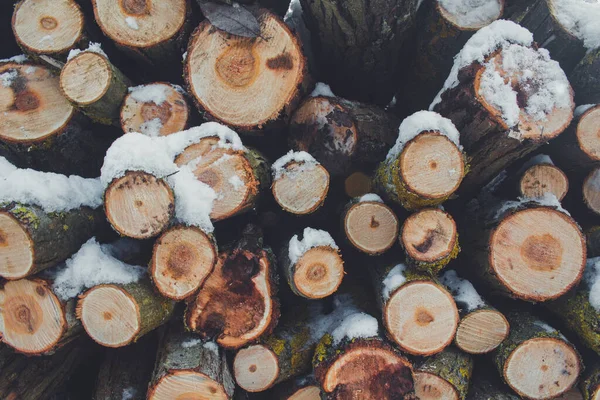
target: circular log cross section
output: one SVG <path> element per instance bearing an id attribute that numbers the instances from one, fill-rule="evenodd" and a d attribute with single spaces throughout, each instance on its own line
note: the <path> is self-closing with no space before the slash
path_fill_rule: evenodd
<path id="1" fill-rule="evenodd" d="M 22 280 L 6 282 L 0 292 L 0 330 L 2 342 L 20 352 L 28 354 L 40 354 L 52 350 L 58 343 L 67 327 L 67 324 L 61 302 L 50 289 L 45 281 L 33 279 L 22 279 Z"/>
<path id="2" fill-rule="evenodd" d="M 415 394 L 419 400 L 459 400 L 460 398 L 455 388 L 446 380 L 434 374 L 423 372 L 415 372 L 414 374 Z"/>
<path id="3" fill-rule="evenodd" d="M 573 347 L 563 341 L 552 338 L 535 338 L 526 341 L 517 346 L 509 356 L 504 366 L 503 376 L 505 380 L 511 388 L 521 396 L 532 399 L 544 399 L 553 398 L 569 390 L 576 382 L 581 370 L 579 357 Z"/>
<path id="4" fill-rule="evenodd" d="M 322 165 L 306 166 L 302 163 L 293 162 L 285 166 L 285 172 L 282 173 L 281 177 L 273 182 L 272 189 L 273 196 L 279 205 L 286 211 L 298 215 L 302 215 L 309 214 L 317 210 L 324 202 L 328 192 L 330 179 L 329 174 Z"/>
<path id="5" fill-rule="evenodd" d="M 88 105 L 97 101 L 105 95 L 110 86 L 113 75 L 111 67 L 107 59 L 102 55 L 90 51 L 86 51 L 79 54 L 68 61 L 63 68 L 60 75 L 60 81 L 61 89 L 67 99 L 80 106 Z"/>
<path id="6" fill-rule="evenodd" d="M 576 131 L 577 141 L 581 150 L 593 160 L 599 162 L 600 162 L 600 105 L 597 105 L 586 111 L 580 118 L 579 122 L 578 122 Z"/>
<path id="7" fill-rule="evenodd" d="M 123 177 L 113 180 L 105 192 L 104 206 L 107 218 L 115 230 L 122 235 L 138 239 L 149 238 L 157 235 L 166 228 L 172 216 L 174 209 L 174 196 L 171 189 L 164 181 L 144 172 L 127 172 Z"/>
<path id="8" fill-rule="evenodd" d="M 44 1 L 32 0 L 25 0 L 16 4 L 12 22 L 13 31 L 20 46 L 33 53 L 42 54 L 50 54 L 63 53 L 70 49 L 81 39 L 84 23 L 83 15 L 75 0 L 48 0 Z"/>
<path id="9" fill-rule="evenodd" d="M 193 400 L 198 399 L 225 400 L 229 399 L 222 385 L 204 374 L 191 370 L 175 370 L 162 377 L 156 385 L 149 390 L 148 397 L 149 400 Z"/>
<path id="10" fill-rule="evenodd" d="M 278 360 L 276 356 L 271 350 L 264 346 L 260 345 L 252 345 L 239 351 L 234 358 L 233 366 L 235 379 L 240 387 L 249 392 L 260 392 L 269 388 L 274 384 L 278 377 L 280 372 Z"/>
<path id="11" fill-rule="evenodd" d="M 400 156 L 399 167 L 401 178 L 408 190 L 425 199 L 442 199 L 448 197 L 457 190 L 463 178 L 465 165 L 463 155 L 457 146 L 445 136 L 435 132 L 426 132 L 418 135 L 405 145 Z"/>
<path id="12" fill-rule="evenodd" d="M 166 297 L 177 300 L 183 300 L 197 290 L 212 271 L 216 262 L 217 255 L 214 243 L 208 235 L 196 227 L 175 227 L 165 232 L 155 243 L 149 272 L 156 287 L 160 293 Z"/>
<path id="13" fill-rule="evenodd" d="M 504 0 L 479 0 L 464 2 L 465 1 L 456 2 L 445 0 L 437 0 L 436 5 L 440 15 L 447 21 L 461 31 L 475 31 L 488 25 L 502 16 L 504 7 Z M 469 16 L 465 15 L 464 10 L 460 10 L 461 6 L 464 7 L 461 3 L 468 4 L 470 13 L 477 10 L 478 14 L 476 20 Z M 458 6 L 458 10 L 452 8 Z"/>
<path id="14" fill-rule="evenodd" d="M 0 212 L 0 260 L 3 260 L 0 264 L 0 277 L 7 279 L 19 279 L 28 275 L 34 263 L 34 250 L 32 241 L 26 229 L 22 227 L 18 220 L 9 213 L 4 212 Z"/>
<path id="15" fill-rule="evenodd" d="M 321 389 L 317 386 L 306 386 L 296 391 L 290 396 L 289 396 L 287 400 L 321 400 Z"/>
<path id="16" fill-rule="evenodd" d="M 318 246 L 310 249 L 304 253 L 294 266 L 293 281 L 296 290 L 306 297 L 312 299 L 317 299 L 326 297 L 334 293 L 338 288 L 342 281 L 344 275 L 343 260 L 338 250 L 327 246 Z"/>
<path id="17" fill-rule="evenodd" d="M 600 215 L 600 167 L 592 170 L 585 179 L 583 183 L 582 188 L 583 199 L 588 208 L 597 215 Z"/>
<path id="18" fill-rule="evenodd" d="M 85 292 L 78 304 L 78 315 L 88 335 L 95 341 L 103 346 L 116 348 L 128 345 L 132 342 L 140 330 L 141 323 L 138 303 L 124 290 L 114 285 L 99 285 Z"/>
<path id="19" fill-rule="evenodd" d="M 491 235 L 489 258 L 492 271 L 503 285 L 515 296 L 523 300 L 536 301 L 545 301 L 559 297 L 573 287 L 581 278 L 586 261 L 585 238 L 577 225 L 570 217 L 559 211 L 545 207 L 536 207 L 515 212 L 502 220 Z"/>
<path id="20" fill-rule="evenodd" d="M 245 129 L 259 128 L 269 121 L 277 119 L 284 110 L 299 94 L 299 86 L 304 79 L 306 63 L 296 38 L 279 18 L 268 12 L 262 12 L 258 19 L 260 26 L 260 36 L 256 38 L 246 38 L 228 34 L 214 27 L 206 20 L 201 23 L 193 34 L 189 44 L 184 74 L 192 95 L 206 112 L 228 125 Z"/>
<path id="21" fill-rule="evenodd" d="M 525 171 L 520 180 L 519 185 L 519 190 L 521 195 L 528 198 L 538 198 L 543 196 L 548 193 L 553 194 L 560 201 L 564 198 L 568 190 L 569 184 L 568 178 L 562 170 L 551 164 L 539 164 L 531 167 Z"/>
<path id="22" fill-rule="evenodd" d="M 370 177 L 362 172 L 358 171 L 353 173 L 346 178 L 344 182 L 345 192 L 350 198 L 360 197 L 364 195 L 372 192 L 372 182 Z"/>
<path id="23" fill-rule="evenodd" d="M 64 97 L 60 91 L 58 78 L 53 75 L 50 70 L 40 65 L 8 63 L 0 64 L 0 74 L 3 80 L 0 89 L 0 139 L 7 142 L 28 144 L 41 141 L 51 136 L 61 134 L 74 114 L 74 108 Z"/>
<path id="24" fill-rule="evenodd" d="M 402 286 L 393 293 L 386 304 L 384 312 L 384 322 L 387 330 L 392 339 L 398 344 L 400 348 L 410 354 L 426 356 L 440 352 L 451 343 L 455 335 L 459 319 L 457 307 L 450 293 L 435 283 L 428 281 L 414 281 Z"/>
<path id="25" fill-rule="evenodd" d="M 455 339 L 456 346 L 467 353 L 474 354 L 482 354 L 487 353 L 497 348 L 509 334 L 509 324 L 504 315 L 496 310 L 490 309 L 481 309 L 473 312 L 467 315 L 459 322 Z"/>
<path id="26" fill-rule="evenodd" d="M 147 48 L 170 40 L 181 30 L 186 18 L 186 0 L 174 0 L 166 2 L 159 0 L 93 0 L 95 18 L 103 33 L 119 45 L 128 47 Z"/>
<path id="27" fill-rule="evenodd" d="M 398 236 L 399 222 L 394 212 L 386 205 L 382 203 L 373 201 L 367 201 L 354 204 L 347 210 L 344 220 L 344 230 L 349 240 L 354 247 L 365 253 L 372 255 L 382 254 L 391 248 Z"/>
<path id="28" fill-rule="evenodd" d="M 158 104 L 150 100 L 146 101 L 142 101 L 136 98 L 135 94 L 129 93 L 124 99 L 120 114 L 121 126 L 124 132 L 140 132 L 152 136 L 164 136 L 184 130 L 187 127 L 190 110 L 183 94 L 172 85 L 165 83 L 154 83 L 146 86 L 151 86 L 155 89 L 163 90 L 165 94 L 165 99 L 162 103 Z"/>

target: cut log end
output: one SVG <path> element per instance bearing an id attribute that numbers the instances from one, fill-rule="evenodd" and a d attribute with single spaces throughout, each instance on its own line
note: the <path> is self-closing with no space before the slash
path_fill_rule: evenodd
<path id="1" fill-rule="evenodd" d="M 429 281 L 414 281 L 402 286 L 393 293 L 385 305 L 384 320 L 389 336 L 405 351 L 414 355 L 431 355 L 441 351 L 453 341 L 457 327 L 459 318 L 457 307 L 451 295 L 439 285 Z"/>
<path id="2" fill-rule="evenodd" d="M 124 290 L 114 285 L 99 285 L 87 291 L 80 299 L 77 306 L 77 314 L 89 336 L 98 343 L 107 347 L 121 347 L 129 344 L 136 338 L 141 326 L 139 307 L 134 298 Z"/>
<path id="3" fill-rule="evenodd" d="M 181 300 L 189 296 L 199 288 L 213 269 L 216 262 L 217 255 L 214 243 L 208 235 L 197 228 L 191 227 L 175 227 L 164 233 L 155 244 L 152 259 L 150 265 L 150 272 L 153 281 L 160 293 L 167 297 L 177 300 Z"/>
<path id="4" fill-rule="evenodd" d="M 274 353 L 266 347 L 261 345 L 253 345 L 239 351 L 236 355 L 233 364 L 235 378 L 238 385 L 248 392 L 261 392 L 271 387 L 277 379 L 280 371 L 278 359 Z"/>
<path id="5" fill-rule="evenodd" d="M 293 278 L 293 283 L 296 289 L 305 297 L 313 299 L 317 299 L 326 297 L 334 293 L 338 288 L 342 281 L 344 275 L 343 260 L 338 250 L 327 246 L 320 246 L 307 250 L 295 264 Z"/>
<path id="6" fill-rule="evenodd" d="M 353 173 L 346 178 L 344 183 L 345 189 L 345 193 L 351 198 L 359 197 L 372 192 L 372 182 L 369 176 L 362 172 L 358 171 Z"/>
<path id="7" fill-rule="evenodd" d="M 287 400 L 320 400 L 322 399 L 321 395 L 321 391 L 319 387 L 310 385 L 312 386 L 307 386 L 300 389 L 296 391 L 287 398 Z"/>
<path id="8" fill-rule="evenodd" d="M 588 175 L 585 179 L 582 186 L 582 193 L 584 202 L 587 206 L 589 210 L 598 215 L 600 215 L 600 186 L 598 182 L 600 182 L 599 178 L 600 176 L 600 168 L 594 168 Z"/>
<path id="9" fill-rule="evenodd" d="M 533 399 L 545 399 L 555 397 L 569 390 L 576 382 L 581 371 L 580 358 L 574 349 L 564 341 L 552 338 L 533 338 L 522 343 L 512 351 L 505 364 L 503 373 L 506 381 L 519 395 Z M 532 376 L 537 377 L 532 380 Z"/>
<path id="10" fill-rule="evenodd" d="M 579 122 L 578 122 L 576 131 L 577 141 L 582 151 L 591 159 L 595 161 L 600 161 L 600 105 L 596 105 L 584 113 L 580 118 Z"/>
<path id="11" fill-rule="evenodd" d="M 202 108 L 214 117 L 231 126 L 248 129 L 254 129 L 278 117 L 295 97 L 299 96 L 299 86 L 305 78 L 305 60 L 299 44 L 287 27 L 279 18 L 265 11 L 258 18 L 260 26 L 260 34 L 258 38 L 245 38 L 229 34 L 215 28 L 207 21 L 202 22 L 193 34 L 189 44 L 185 68 L 185 75 L 190 91 Z"/>
<path id="12" fill-rule="evenodd" d="M 556 166 L 549 164 L 538 164 L 527 169 L 520 179 L 519 186 L 519 190 L 521 195 L 528 198 L 539 198 L 549 193 L 555 195 L 560 202 L 567 193 L 569 185 L 568 179 L 564 172 Z"/>
<path id="13" fill-rule="evenodd" d="M 175 370 L 162 377 L 156 385 L 150 388 L 148 395 L 148 400 L 201 400 L 205 399 L 218 400 L 225 400 L 230 399 L 222 385 L 209 377 L 199 372 L 187 370 Z"/>
<path id="14" fill-rule="evenodd" d="M 163 136 L 184 130 L 187 126 L 190 113 L 189 107 L 182 93 L 173 86 L 165 83 L 155 83 L 150 85 L 160 87 L 166 94 L 165 99 L 160 105 L 152 101 L 139 101 L 131 93 L 126 96 L 121 109 L 120 119 L 122 128 L 124 132 L 139 132 L 153 136 Z"/>
<path id="15" fill-rule="evenodd" d="M 358 202 L 350 207 L 346 213 L 344 220 L 344 228 L 346 235 L 351 243 L 358 249 L 368 254 L 373 255 L 381 254 L 390 249 L 398 237 L 399 223 L 395 213 L 385 204 L 378 202 Z"/>
<path id="16" fill-rule="evenodd" d="M 442 210 L 435 208 L 430 209 L 425 209 L 411 215 L 405 222 L 402 229 L 401 240 L 403 246 L 408 256 L 412 259 L 418 262 L 432 263 L 448 258 L 454 250 L 457 244 L 457 228 L 454 220 L 449 214 Z"/>
<path id="17" fill-rule="evenodd" d="M 33 0 L 25 0 L 16 4 L 12 24 L 15 37 L 20 46 L 35 54 L 55 54 L 64 53 L 71 48 L 81 39 L 84 23 L 83 15 L 75 0 L 62 0 L 41 2 Z"/>
<path id="18" fill-rule="evenodd" d="M 309 214 L 317 210 L 324 202 L 329 189 L 329 174 L 325 168 L 321 165 L 307 167 L 302 164 L 293 162 L 285 166 L 285 171 L 280 178 L 274 181 L 272 188 L 273 195 L 278 204 L 286 211 L 294 214 L 301 215 Z"/>
<path id="19" fill-rule="evenodd" d="M 6 78 L 0 86 L 0 137 L 3 141 L 15 143 L 32 143 L 41 141 L 64 130 L 74 114 L 74 108 L 64 97 L 59 88 L 59 80 L 45 67 L 32 64 L 9 63 L 0 64 L 0 75 Z"/>
<path id="20" fill-rule="evenodd" d="M 105 193 L 104 204 L 107 218 L 115 230 L 121 234 L 130 237 L 139 239 L 148 238 L 155 236 L 165 229 L 171 218 L 174 210 L 174 197 L 172 191 L 165 181 L 143 172 L 137 171 L 135 172 L 127 172 L 123 177 L 115 179 L 109 186 Z"/>
<path id="21" fill-rule="evenodd" d="M 0 336 L 5 344 L 20 352 L 28 354 L 41 354 L 51 351 L 58 343 L 67 327 L 66 318 L 60 301 L 54 294 L 46 282 L 38 279 L 22 279 L 22 280 L 6 282 L 4 286 L 0 291 Z"/>
<path id="22" fill-rule="evenodd" d="M 477 30 L 490 24 L 502 16 L 504 5 L 504 0 L 480 0 L 469 3 L 469 7 L 478 10 L 478 18 L 475 20 L 458 11 L 445 8 L 439 0 L 436 3 L 437 8 L 441 16 L 448 22 L 462 31 L 466 31 Z"/>
<path id="23" fill-rule="evenodd" d="M 28 275 L 32 268 L 34 263 L 34 252 L 32 240 L 26 229 L 10 213 L 0 212 L 0 260 L 3 260 L 0 264 L 0 276 L 6 279 L 19 279 Z"/>
<path id="24" fill-rule="evenodd" d="M 457 328 L 455 340 L 457 347 L 466 352 L 472 354 L 482 354 L 487 353 L 497 348 L 506 338 L 509 332 L 509 324 L 504 315 L 498 311 L 491 309 L 484 309 L 471 312 L 461 320 Z"/>
<path id="25" fill-rule="evenodd" d="M 532 301 L 543 301 L 559 297 L 576 284 L 582 276 L 586 257 L 585 238 L 576 223 L 566 214 L 547 207 L 534 207 L 516 212 L 503 219 L 493 232 L 490 241 L 490 263 L 493 271 L 504 286 L 516 297 Z"/>
<path id="26" fill-rule="evenodd" d="M 456 390 L 452 384 L 437 375 L 425 372 L 415 372 L 414 375 L 415 393 L 418 399 L 423 400 L 459 400 L 460 398 Z"/>
<path id="27" fill-rule="evenodd" d="M 98 101 L 108 90 L 111 84 L 112 76 L 112 68 L 107 58 L 100 54 L 91 51 L 87 51 L 79 54 L 68 61 L 61 71 L 60 78 L 60 87 L 66 98 L 76 105 L 83 106 L 88 105 Z"/>

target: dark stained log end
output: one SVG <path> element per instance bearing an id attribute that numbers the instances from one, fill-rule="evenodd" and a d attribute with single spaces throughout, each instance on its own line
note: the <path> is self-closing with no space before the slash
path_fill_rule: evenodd
<path id="1" fill-rule="evenodd" d="M 279 376 L 280 370 L 279 362 L 277 357 L 268 347 L 261 345 L 252 345 L 237 352 L 233 364 L 234 375 L 236 381 L 241 388 L 249 392 L 261 392 L 273 386 Z"/>
<path id="2" fill-rule="evenodd" d="M 386 205 L 382 203 L 374 201 L 363 201 L 352 205 L 347 211 L 344 218 L 344 230 L 347 237 L 354 247 L 365 253 L 372 255 L 376 255 L 381 254 L 390 249 L 397 240 L 399 227 L 399 222 L 394 212 Z"/>
<path id="3" fill-rule="evenodd" d="M 495 349 L 509 335 L 509 323 L 503 314 L 496 310 L 484 308 L 486 309 L 477 310 L 468 314 L 459 322 L 455 339 L 456 346 L 466 353 L 475 354 L 482 354 L 487 353 Z"/>
<path id="4" fill-rule="evenodd" d="M 0 276 L 6 279 L 19 279 L 28 275 L 34 266 L 34 250 L 32 241 L 30 235 L 17 219 L 7 212 L 0 212 L 0 257 L 3 261 L 0 264 Z"/>

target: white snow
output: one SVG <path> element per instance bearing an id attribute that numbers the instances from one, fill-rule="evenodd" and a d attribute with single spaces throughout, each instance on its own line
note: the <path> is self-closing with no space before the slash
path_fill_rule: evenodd
<path id="1" fill-rule="evenodd" d="M 11 165 L 4 157 L 0 157 L 0 203 L 11 202 L 40 206 L 45 212 L 56 212 L 67 211 L 84 206 L 96 208 L 102 205 L 103 188 L 98 179 L 88 179 L 73 175 L 69 176 L 54 173 L 37 171 L 30 169 L 19 169 Z"/>
<path id="2" fill-rule="evenodd" d="M 334 344 L 340 343 L 345 338 L 351 339 L 358 338 L 364 338 L 373 337 L 378 335 L 378 322 L 374 317 L 362 312 L 358 312 L 348 316 L 342 321 L 340 325 L 335 328 L 332 333 Z"/>
<path id="3" fill-rule="evenodd" d="M 589 290 L 589 301 L 591 306 L 600 314 L 600 257 L 595 257 L 587 260 L 586 267 L 584 274 L 583 281 L 587 286 Z"/>
<path id="4" fill-rule="evenodd" d="M 406 282 L 406 278 L 404 274 L 407 268 L 405 264 L 398 264 L 389 271 L 387 275 L 383 281 L 383 286 L 382 295 L 384 300 L 387 301 L 392 293 Z"/>
<path id="5" fill-rule="evenodd" d="M 6 63 L 11 62 L 21 64 L 27 62 L 29 59 L 27 55 L 23 54 L 19 55 L 18 55 L 5 59 L 0 59 L 0 63 Z"/>
<path id="6" fill-rule="evenodd" d="M 448 119 L 435 112 L 429 111 L 418 111 L 403 120 L 399 128 L 399 134 L 395 144 L 389 151 L 385 160 L 391 162 L 397 159 L 405 145 L 411 140 L 424 131 L 428 131 L 433 130 L 438 131 L 445 136 L 460 148 L 459 138 L 460 134 L 452 122 Z"/>
<path id="7" fill-rule="evenodd" d="M 381 198 L 381 197 L 374 193 L 367 193 L 359 198 L 359 202 L 376 202 L 383 203 L 383 201 Z"/>
<path id="8" fill-rule="evenodd" d="M 147 103 L 153 102 L 157 105 L 161 105 L 165 101 L 167 97 L 166 84 L 155 83 L 157 84 L 151 84 L 141 85 L 129 88 L 128 90 L 132 98 L 138 102 Z"/>
<path id="9" fill-rule="evenodd" d="M 204 232 L 212 232 L 214 229 L 210 219 L 210 212 L 212 211 L 213 203 L 217 196 L 214 190 L 205 183 L 198 180 L 189 166 L 185 165 L 180 168 L 178 172 L 167 178 L 167 181 L 173 189 L 175 197 L 175 213 L 176 219 L 185 224 L 199 226 Z"/>
<path id="10" fill-rule="evenodd" d="M 581 116 L 588 110 L 593 107 L 597 106 L 597 104 L 584 104 L 586 105 L 581 105 L 576 107 L 574 111 L 574 116 L 575 118 L 579 118 Z"/>
<path id="11" fill-rule="evenodd" d="M 47 41 L 49 45 L 53 45 L 54 43 L 54 38 L 50 35 L 46 35 L 41 38 L 40 37 L 39 43 L 43 45 L 43 43 L 44 45 Z"/>
<path id="12" fill-rule="evenodd" d="M 327 97 L 335 97 L 335 96 L 330 87 L 330 86 L 322 82 L 318 82 L 315 87 L 315 89 L 311 92 L 310 97 L 324 96 Z"/>
<path id="13" fill-rule="evenodd" d="M 9 69 L 8 71 L 1 74 L 0 75 L 0 83 L 1 81 L 3 87 L 9 87 L 11 86 L 13 81 L 18 77 L 18 73 L 17 70 L 13 69 Z"/>
<path id="14" fill-rule="evenodd" d="M 133 387 L 128 387 L 124 389 L 123 390 L 122 396 L 121 400 L 130 400 L 134 399 L 134 398 L 137 393 L 137 389 Z"/>
<path id="15" fill-rule="evenodd" d="M 126 264 L 111 255 L 109 250 L 104 246 L 100 245 L 95 238 L 90 238 L 71 258 L 67 260 L 63 269 L 59 270 L 53 283 L 53 290 L 56 295 L 63 300 L 73 298 L 82 292 L 86 289 L 102 284 L 114 283 L 121 284 L 125 284 L 138 281 L 146 272 L 146 268 Z"/>
<path id="16" fill-rule="evenodd" d="M 37 69 L 37 68 L 33 66 L 30 66 L 26 68 L 25 71 L 26 74 L 30 74 L 34 73 Z"/>
<path id="17" fill-rule="evenodd" d="M 322 246 L 328 246 L 334 249 L 338 249 L 338 247 L 329 233 L 325 231 L 308 227 L 303 230 L 302 240 L 299 240 L 298 235 L 294 235 L 289 242 L 289 247 L 288 256 L 292 264 L 294 264 L 311 248 Z"/>
<path id="18" fill-rule="evenodd" d="M 134 30 L 138 30 L 139 28 L 136 18 L 130 16 L 125 18 L 126 23 L 129 27 L 130 28 Z"/>
<path id="19" fill-rule="evenodd" d="M 188 53 L 187 51 L 183 53 L 182 56 L 182 60 L 185 61 L 186 61 Z"/>
<path id="20" fill-rule="evenodd" d="M 238 175 L 232 175 L 228 180 L 228 181 L 232 186 L 234 190 L 238 190 L 242 188 L 244 186 L 244 182 L 240 179 Z"/>
<path id="21" fill-rule="evenodd" d="M 441 283 L 448 287 L 454 298 L 456 303 L 464 304 L 466 311 L 470 312 L 482 307 L 486 304 L 479 295 L 470 281 L 460 278 L 454 270 L 447 270 L 440 278 Z"/>
<path id="22" fill-rule="evenodd" d="M 498 18 L 502 12 L 502 3 L 497 0 L 438 0 L 438 4 L 445 9 L 448 13 L 454 17 L 453 22 L 462 27 L 469 28 L 478 28 L 483 26 Z"/>
<path id="23" fill-rule="evenodd" d="M 546 323 L 540 320 L 536 320 L 532 323 L 535 325 L 541 328 L 545 331 L 549 333 L 555 333 L 559 332 L 557 330 Z"/>
<path id="24" fill-rule="evenodd" d="M 428 110 L 432 110 L 441 101 L 441 97 L 444 92 L 459 85 L 458 74 L 461 69 L 475 62 L 483 63 L 486 57 L 496 50 L 507 46 L 512 43 L 529 46 L 533 43 L 533 35 L 526 29 L 513 22 L 504 20 L 497 20 L 476 32 L 467 42 L 460 52 L 454 59 L 454 64 L 448 77 L 443 87 L 430 106 Z"/>
<path id="25" fill-rule="evenodd" d="M 161 130 L 163 127 L 162 122 L 160 118 L 155 118 L 145 122 L 140 125 L 140 130 L 143 134 L 148 136 L 155 137 L 160 136 Z"/>
<path id="26" fill-rule="evenodd" d="M 558 211 L 570 216 L 569 212 L 563 208 L 555 194 L 547 192 L 543 196 L 534 198 L 518 197 L 518 201 L 508 201 L 503 203 L 502 206 L 497 209 L 494 214 L 493 219 L 498 219 L 507 212 L 516 208 L 527 202 L 535 202 L 542 206 L 546 206 L 555 208 Z"/>
<path id="27" fill-rule="evenodd" d="M 288 173 L 285 167 L 290 163 L 295 162 L 302 165 L 303 168 L 301 170 L 311 169 L 315 166 L 320 164 L 310 154 L 304 151 L 296 151 L 290 150 L 289 152 L 275 161 L 272 165 L 272 170 L 273 180 L 279 180 L 283 175 Z"/>
<path id="28" fill-rule="evenodd" d="M 572 34 L 584 42 L 584 46 L 588 49 L 594 49 L 600 47 L 600 3 L 596 0 L 553 0 L 549 3 L 553 4 L 557 20 Z"/>
<path id="29" fill-rule="evenodd" d="M 181 344 L 183 348 L 188 348 L 196 346 L 202 344 L 203 341 L 199 338 L 191 338 L 189 339 L 188 339 Z"/>
<path id="30" fill-rule="evenodd" d="M 213 341 L 209 341 L 209 342 L 204 343 L 203 346 L 205 348 L 216 353 L 218 353 L 219 349 L 218 345 Z"/>
<path id="31" fill-rule="evenodd" d="M 88 48 L 83 50 L 78 49 L 74 49 L 70 50 L 69 55 L 68 53 L 67 61 L 70 60 L 82 52 L 93 52 L 101 55 L 107 58 L 108 60 L 108 57 L 104 51 L 103 51 L 100 43 L 96 42 L 90 42 Z"/>

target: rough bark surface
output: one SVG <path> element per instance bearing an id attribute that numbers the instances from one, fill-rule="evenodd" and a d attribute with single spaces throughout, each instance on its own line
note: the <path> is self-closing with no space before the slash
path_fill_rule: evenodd
<path id="1" fill-rule="evenodd" d="M 573 71 L 568 77 L 575 92 L 575 99 L 578 104 L 596 104 L 600 103 L 600 49 L 595 49 L 597 50 L 590 51 L 577 65 Z"/>
<path id="2" fill-rule="evenodd" d="M 442 378 L 453 386 L 457 393 L 459 398 L 464 400 L 466 398 L 473 369 L 473 360 L 470 356 L 453 347 L 449 347 L 442 352 L 435 355 L 424 360 L 419 364 L 415 365 L 415 371 L 430 373 Z"/>

